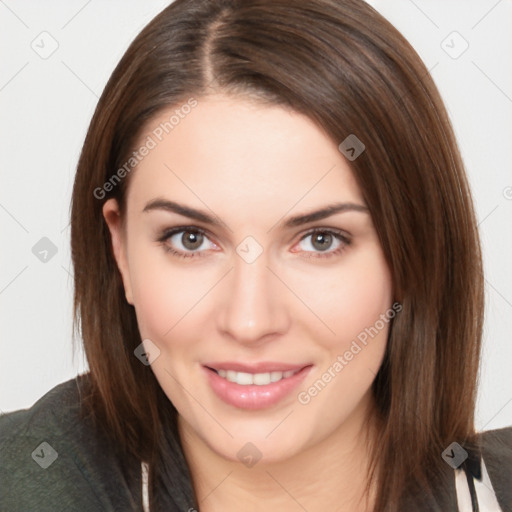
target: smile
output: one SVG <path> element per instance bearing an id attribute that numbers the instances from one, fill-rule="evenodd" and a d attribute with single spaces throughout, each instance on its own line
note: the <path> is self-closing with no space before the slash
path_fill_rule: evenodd
<path id="1" fill-rule="evenodd" d="M 230 382 L 239 384 L 240 385 L 257 385 L 262 386 L 282 380 L 282 379 L 291 377 L 301 370 L 292 371 L 292 370 L 283 372 L 281 371 L 277 371 L 265 373 L 255 373 L 255 374 L 243 372 L 237 372 L 233 370 L 224 370 L 215 370 L 219 376 Z"/>
<path id="2" fill-rule="evenodd" d="M 313 366 L 312 364 L 304 365 L 262 364 L 252 366 L 238 364 L 222 363 L 202 366 L 208 383 L 215 396 L 223 402 L 240 409 L 258 410 L 285 403 L 285 398 L 289 397 L 294 389 L 303 381 Z"/>

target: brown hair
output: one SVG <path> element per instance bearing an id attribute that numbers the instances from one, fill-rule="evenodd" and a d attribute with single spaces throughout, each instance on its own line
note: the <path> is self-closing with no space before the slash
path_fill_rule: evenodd
<path id="1" fill-rule="evenodd" d="M 448 468 L 440 453 L 454 440 L 469 446 L 476 441 L 474 414 L 483 312 L 483 281 L 480 248 L 472 202 L 459 151 L 443 103 L 426 67 L 402 35 L 363 0 L 177 0 L 150 22 L 130 45 L 104 89 L 88 131 L 78 165 L 72 200 L 71 242 L 75 281 L 75 324 L 80 327 L 91 376 L 91 392 L 86 403 L 99 423 L 105 426 L 121 453 L 150 463 L 150 499 L 152 510 L 175 507 L 187 509 L 195 504 L 188 468 L 180 448 L 175 409 L 163 393 L 150 368 L 142 365 L 132 352 L 141 341 L 133 308 L 126 302 L 122 282 L 112 252 L 109 232 L 102 216 L 103 203 L 93 191 L 107 182 L 129 157 L 144 126 L 163 109 L 184 103 L 192 96 L 199 99 L 212 92 L 244 94 L 293 109 L 313 119 L 337 145 L 352 133 L 364 143 L 367 149 L 350 164 L 368 206 L 391 272 L 395 296 L 404 309 L 393 321 L 384 361 L 372 386 L 381 424 L 368 480 L 379 477 L 375 511 L 398 511 L 405 495 L 419 490 L 434 495 L 439 476 Z M 129 175 L 104 196 L 117 198 L 123 210 Z"/>

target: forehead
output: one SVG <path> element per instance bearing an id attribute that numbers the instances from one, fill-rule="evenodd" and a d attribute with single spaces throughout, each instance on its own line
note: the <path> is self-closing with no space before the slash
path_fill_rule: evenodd
<path id="1" fill-rule="evenodd" d="M 226 207 L 226 201 L 232 202 L 234 206 L 252 209 L 269 209 L 269 200 L 285 211 L 300 201 L 302 207 L 315 206 L 321 203 L 340 201 L 362 201 L 362 196 L 348 164 L 333 141 L 308 117 L 279 106 L 268 106 L 251 100 L 224 96 L 198 98 L 196 107 L 177 113 L 179 106 L 160 112 L 146 127 L 139 140 L 140 144 L 150 140 L 152 148 L 137 165 L 131 179 L 127 201 L 139 205 L 157 196 L 186 199 L 197 206 L 201 206 L 199 199 L 205 199 L 214 208 Z"/>

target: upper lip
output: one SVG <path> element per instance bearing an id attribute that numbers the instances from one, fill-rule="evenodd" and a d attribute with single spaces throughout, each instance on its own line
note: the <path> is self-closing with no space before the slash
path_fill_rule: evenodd
<path id="1" fill-rule="evenodd" d="M 278 362 L 260 362 L 251 364 L 235 362 L 210 362 L 203 365 L 207 367 L 216 370 L 230 370 L 238 372 L 253 373 L 251 374 L 261 373 L 295 371 L 300 370 L 311 365 L 310 363 L 302 364 L 293 364 Z"/>

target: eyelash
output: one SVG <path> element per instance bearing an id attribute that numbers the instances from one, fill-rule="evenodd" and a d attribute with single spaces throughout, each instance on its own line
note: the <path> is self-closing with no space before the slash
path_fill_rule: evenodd
<path id="1" fill-rule="evenodd" d="M 180 258 L 187 258 L 204 257 L 206 251 L 194 252 L 185 253 L 174 249 L 165 243 L 169 238 L 178 233 L 189 231 L 209 238 L 208 234 L 200 228 L 193 226 L 183 226 L 165 230 L 157 240 L 163 247 L 165 251 Z M 341 245 L 333 251 L 322 253 L 315 253 L 307 258 L 328 258 L 336 256 L 342 253 L 351 243 L 350 238 L 342 231 L 329 228 L 313 228 L 302 236 L 299 241 L 300 242 L 309 236 L 314 235 L 319 233 L 332 235 L 341 242 Z"/>

